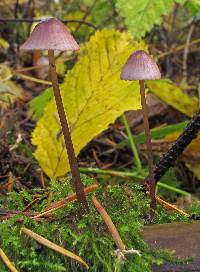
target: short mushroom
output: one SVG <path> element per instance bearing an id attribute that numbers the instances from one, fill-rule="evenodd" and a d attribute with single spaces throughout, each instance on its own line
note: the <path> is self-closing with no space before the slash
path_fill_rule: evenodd
<path id="1" fill-rule="evenodd" d="M 155 208 L 156 203 L 155 198 L 155 181 L 153 171 L 153 157 L 150 132 L 148 117 L 148 108 L 146 103 L 145 94 L 145 80 L 153 80 L 161 78 L 161 74 L 159 69 L 155 61 L 143 50 L 139 50 L 134 52 L 128 59 L 123 68 L 121 74 L 121 80 L 139 80 L 140 87 L 141 101 L 142 108 L 143 114 L 144 127 L 146 136 L 146 140 L 148 159 L 149 178 L 150 186 L 151 208 Z"/>
<path id="2" fill-rule="evenodd" d="M 58 81 L 55 64 L 54 50 L 63 51 L 75 51 L 79 50 L 79 46 L 71 34 L 67 30 L 64 24 L 58 20 L 54 18 L 46 18 L 48 19 L 41 20 L 41 22 L 37 24 L 30 36 L 27 40 L 19 49 L 28 51 L 39 50 L 48 50 L 48 53 L 51 77 L 54 93 L 60 121 L 67 151 L 74 185 L 77 196 L 77 198 L 81 204 L 84 209 L 88 210 L 88 206 L 85 195 L 84 191 L 84 187 L 80 177 L 80 174 L 78 168 L 78 164 L 76 159 L 73 145 L 67 121 L 60 91 Z"/>

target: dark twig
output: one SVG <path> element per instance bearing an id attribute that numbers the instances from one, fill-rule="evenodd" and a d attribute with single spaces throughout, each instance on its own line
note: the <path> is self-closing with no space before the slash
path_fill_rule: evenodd
<path id="1" fill-rule="evenodd" d="M 43 19 L 39 19 L 23 18 L 0 18 L 0 23 L 6 23 L 10 22 L 17 23 L 30 23 L 39 22 Z M 97 27 L 93 24 L 89 22 L 87 22 L 83 20 L 59 20 L 62 21 L 64 23 L 73 23 L 84 24 L 95 29 L 96 31 L 97 29 Z"/>
<path id="2" fill-rule="evenodd" d="M 16 0 L 15 8 L 14 12 L 14 16 L 16 20 L 17 18 L 18 11 L 19 5 L 19 0 Z"/>
<path id="3" fill-rule="evenodd" d="M 166 173 L 169 168 L 173 166 L 177 158 L 181 155 L 184 150 L 192 141 L 192 140 L 196 138 L 198 133 L 200 129 L 200 110 L 198 110 L 198 111 L 191 120 L 186 127 L 182 133 L 178 138 L 171 146 L 167 152 L 162 155 L 159 161 L 156 165 L 154 169 L 154 174 L 155 182 L 158 182 L 162 176 Z M 144 180 L 147 182 L 149 181 L 149 177 L 148 177 Z"/>
<path id="4" fill-rule="evenodd" d="M 84 22 L 85 22 L 87 18 L 91 13 L 97 3 L 97 0 L 94 0 L 93 4 L 91 5 L 90 9 L 87 10 L 85 14 L 81 20 L 80 24 L 77 26 L 75 31 L 76 33 Z"/>

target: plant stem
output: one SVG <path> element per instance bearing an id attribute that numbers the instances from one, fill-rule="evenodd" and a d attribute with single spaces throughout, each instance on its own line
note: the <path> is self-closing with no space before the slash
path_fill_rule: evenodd
<path id="1" fill-rule="evenodd" d="M 90 173 L 106 175 L 120 177 L 126 178 L 125 177 L 135 178 L 140 180 L 144 180 L 145 176 L 141 174 L 139 176 L 138 173 L 131 172 L 127 172 L 112 170 L 105 170 L 97 168 L 91 168 L 93 167 L 87 168 L 80 167 L 79 170 L 82 173 Z M 161 182 L 157 182 L 157 186 L 160 187 L 161 187 L 179 194 L 185 196 L 187 196 L 191 194 L 185 191 L 170 185 Z"/>
<path id="2" fill-rule="evenodd" d="M 166 189 L 174 192 L 184 196 L 188 196 L 191 194 L 187 192 L 175 187 L 169 185 L 165 183 L 159 182 L 157 182 L 157 186 L 162 187 L 160 188 L 164 188 Z"/>
<path id="3" fill-rule="evenodd" d="M 20 73 L 15 73 L 16 75 L 23 79 L 31 81 L 42 84 L 49 85 L 51 86 L 53 84 L 49 81 L 48 81 L 37 78 L 30 76 Z"/>
<path id="4" fill-rule="evenodd" d="M 143 116 L 144 128 L 146 137 L 146 141 L 148 160 L 149 179 L 150 192 L 151 202 L 151 208 L 155 208 L 156 204 L 155 195 L 155 182 L 153 170 L 153 156 L 151 140 L 149 124 L 148 117 L 148 108 L 146 103 L 145 92 L 145 84 L 144 80 L 139 80 L 140 88 L 141 100 Z"/>
<path id="5" fill-rule="evenodd" d="M 140 173 L 142 171 L 142 167 L 138 152 L 134 139 L 133 135 L 132 134 L 127 120 L 125 114 L 122 114 L 122 120 L 124 124 L 127 134 L 129 139 L 130 145 L 131 146 L 134 157 L 134 159 L 136 166 L 138 172 Z"/>
<path id="6" fill-rule="evenodd" d="M 132 172 L 127 172 L 111 170 L 105 170 L 97 168 L 91 168 L 93 167 L 87 168 L 79 167 L 79 171 L 82 173 L 90 173 L 106 175 L 121 177 L 133 177 L 137 179 L 143 180 L 144 178 L 144 176 L 135 172 L 136 173 Z"/>
<path id="7" fill-rule="evenodd" d="M 162 53 L 159 55 L 158 54 L 157 60 L 160 60 L 158 59 L 163 58 L 170 55 L 171 54 L 173 54 L 180 51 L 184 50 L 184 49 L 186 45 L 185 43 L 182 45 L 180 45 L 174 48 L 173 48 L 166 52 Z M 193 40 L 190 42 L 189 42 L 188 46 L 190 46 L 200 43 L 200 38 Z"/>
<path id="8" fill-rule="evenodd" d="M 48 53 L 50 69 L 51 78 L 57 107 L 61 125 L 67 150 L 69 162 L 71 170 L 74 187 L 77 195 L 77 198 L 81 205 L 85 210 L 89 210 L 89 209 L 84 191 L 84 187 L 80 177 L 80 174 L 78 168 L 78 164 L 76 159 L 73 145 L 68 125 L 65 113 L 61 95 L 60 92 L 58 81 L 55 64 L 54 51 L 49 49 Z"/>

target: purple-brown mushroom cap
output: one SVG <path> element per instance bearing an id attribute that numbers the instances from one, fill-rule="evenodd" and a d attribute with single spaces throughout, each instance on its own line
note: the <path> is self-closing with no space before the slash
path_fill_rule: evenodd
<path id="1" fill-rule="evenodd" d="M 161 74 L 159 69 L 156 63 L 145 51 L 141 50 L 137 51 L 135 51 L 128 59 L 124 66 L 123 67 L 120 77 L 123 80 L 152 80 L 159 79 L 161 78 Z"/>
<path id="2" fill-rule="evenodd" d="M 35 50 L 49 50 L 70 51 L 74 51 L 79 50 L 79 46 L 73 37 L 62 22 L 57 19 L 53 18 L 47 18 L 38 23 L 30 35 L 30 36 L 27 40 L 20 48 L 22 50 L 30 51 Z"/>

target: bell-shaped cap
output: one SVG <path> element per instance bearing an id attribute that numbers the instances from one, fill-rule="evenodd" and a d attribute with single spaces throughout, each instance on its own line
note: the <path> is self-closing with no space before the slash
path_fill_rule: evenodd
<path id="1" fill-rule="evenodd" d="M 57 19 L 53 18 L 47 18 L 38 23 L 27 40 L 19 49 L 28 51 L 35 50 L 49 50 L 70 51 L 74 51 L 79 50 L 79 46 L 73 37 L 68 31 L 63 23 Z"/>
<path id="2" fill-rule="evenodd" d="M 122 70 L 120 78 L 123 80 L 152 80 L 159 79 L 161 78 L 161 74 L 159 69 L 156 63 L 145 51 L 141 50 L 137 51 L 136 51 L 129 57 Z"/>

